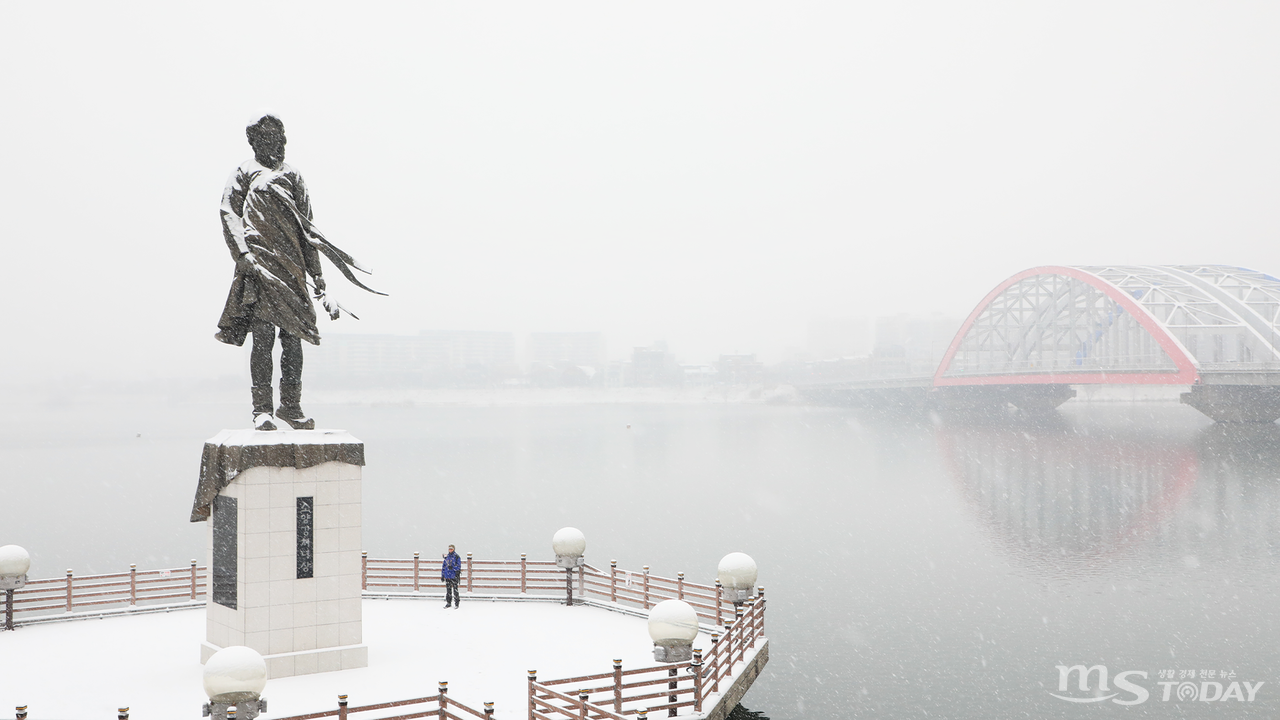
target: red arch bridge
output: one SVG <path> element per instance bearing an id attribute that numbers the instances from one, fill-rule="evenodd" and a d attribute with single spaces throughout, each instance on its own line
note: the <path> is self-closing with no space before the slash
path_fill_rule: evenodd
<path id="1" fill-rule="evenodd" d="M 1280 279 L 1236 266 L 1199 265 L 1195 266 L 1041 266 L 1018 273 L 993 288 L 966 319 L 931 376 L 866 377 L 856 380 L 810 384 L 801 388 L 810 399 L 886 409 L 929 407 L 969 410 L 1013 405 L 1028 411 L 1051 409 L 1074 397 L 1081 385 L 1183 385 L 1182 401 L 1220 422 L 1274 422 L 1280 414 Z"/>

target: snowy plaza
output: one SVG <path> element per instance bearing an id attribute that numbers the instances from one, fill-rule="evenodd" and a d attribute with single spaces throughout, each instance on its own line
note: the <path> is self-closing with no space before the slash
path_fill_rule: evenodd
<path id="1" fill-rule="evenodd" d="M 528 717 L 527 671 L 536 669 L 541 677 L 565 677 L 608 672 L 617 658 L 626 669 L 653 665 L 652 646 L 643 619 L 598 608 L 536 602 L 501 602 L 465 599 L 460 610 L 445 610 L 437 596 L 418 599 L 363 600 L 365 640 L 369 647 L 369 667 L 270 680 L 263 694 L 269 703 L 269 718 L 334 709 L 339 694 L 347 694 L 353 706 L 435 694 L 440 681 L 448 681 L 450 697 L 476 708 L 493 701 L 497 718 Z M 197 717 L 206 698 L 201 690 L 200 640 L 204 632 L 204 611 L 192 609 L 161 613 L 32 625 L 1 636 L 0 669 L 0 707 L 30 706 L 31 718 L 105 718 L 126 705 L 134 718 Z M 710 637 L 702 632 L 694 645 L 708 648 Z"/>

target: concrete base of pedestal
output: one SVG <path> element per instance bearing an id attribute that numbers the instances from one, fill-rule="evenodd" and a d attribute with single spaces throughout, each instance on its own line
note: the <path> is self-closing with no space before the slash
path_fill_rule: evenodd
<path id="1" fill-rule="evenodd" d="M 206 443 L 193 520 L 207 514 L 210 578 L 206 609 L 206 633 L 201 652 L 202 662 L 220 648 L 244 645 L 265 657 L 270 678 L 366 667 L 369 655 L 362 636 L 361 519 L 363 444 L 343 431 L 310 431 L 225 431 Z"/>
<path id="2" fill-rule="evenodd" d="M 366 645 L 360 644 L 267 655 L 263 656 L 266 662 L 268 679 L 368 667 L 368 649 Z M 207 642 L 201 642 L 201 664 L 206 663 L 220 648 Z"/>

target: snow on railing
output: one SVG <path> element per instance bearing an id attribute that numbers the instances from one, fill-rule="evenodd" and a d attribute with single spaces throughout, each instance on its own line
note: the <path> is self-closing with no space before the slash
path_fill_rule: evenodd
<path id="1" fill-rule="evenodd" d="M 673 718 L 679 709 L 692 707 L 695 712 L 702 712 L 707 697 L 720 693 L 720 683 L 731 679 L 735 664 L 746 660 L 747 652 L 756 647 L 757 640 L 763 641 L 765 600 L 761 594 L 739 607 L 733 619 L 726 623 L 723 634 L 713 633 L 709 653 L 696 648 L 692 662 L 670 664 L 623 670 L 621 660 L 615 660 L 612 673 L 539 681 L 535 671 L 530 671 L 528 681 L 529 717 L 533 720 L 555 720 L 559 718 L 605 718 L 621 720 L 627 715 L 666 710 Z M 569 688 L 553 689 L 567 684 Z"/>
<path id="2" fill-rule="evenodd" d="M 15 619 L 21 615 L 50 614 L 56 611 L 69 613 L 95 606 L 108 605 L 143 606 L 163 601 L 177 602 L 184 600 L 194 602 L 204 595 L 207 578 L 207 568 L 198 566 L 193 559 L 189 568 L 180 568 L 138 571 L 135 564 L 126 572 L 107 574 L 75 576 L 72 569 L 67 569 L 65 578 L 51 578 L 31 580 L 24 587 L 14 591 L 13 612 Z"/>
<path id="3" fill-rule="evenodd" d="M 569 572 L 557 567 L 553 561 L 530 560 L 523 553 L 518 561 L 476 560 L 471 553 L 466 553 L 459 582 L 459 589 L 468 593 L 482 592 L 487 595 L 521 595 L 565 597 L 566 591 L 566 572 L 572 573 L 575 598 L 594 598 L 625 606 L 637 606 L 646 611 L 662 600 L 679 599 L 691 605 L 703 621 L 711 625 L 720 625 L 724 619 L 733 617 L 733 604 L 724 600 L 718 579 L 713 586 L 686 581 L 682 572 L 674 579 L 651 574 L 647 565 L 639 572 L 619 570 L 614 560 L 606 571 L 587 564 Z M 412 559 L 387 559 L 369 558 L 365 552 L 362 556 L 362 587 L 368 593 L 411 592 L 444 592 L 437 561 L 423 561 L 416 552 Z"/>
<path id="4" fill-rule="evenodd" d="M 65 577 L 34 579 L 14 593 L 14 618 L 59 612 L 69 613 L 101 605 L 135 606 L 153 604 L 161 600 L 194 602 L 205 596 L 209 569 L 193 560 L 189 567 L 139 571 L 133 564 L 128 572 L 76 576 L 69 568 Z M 718 626 L 726 616 L 733 617 L 732 604 L 724 601 L 719 583 L 708 585 L 686 581 L 682 572 L 672 579 L 651 574 L 647 565 L 640 572 L 619 570 L 614 560 L 606 571 L 587 564 L 572 571 L 575 598 L 592 597 L 625 606 L 635 606 L 646 611 L 662 600 L 676 598 L 691 604 L 703 622 Z M 471 593 L 565 597 L 565 572 L 552 561 L 529 560 L 524 554 L 514 561 L 478 560 L 467 552 L 459 584 L 461 590 Z M 435 561 L 423 561 L 416 552 L 412 559 L 375 559 L 362 552 L 362 589 L 367 593 L 444 591 Z"/>
<path id="5" fill-rule="evenodd" d="M 354 715 L 366 714 L 352 720 L 405 720 L 430 717 L 453 720 L 468 720 L 473 717 L 485 720 L 493 717 L 494 707 L 492 702 L 485 702 L 483 711 L 478 711 L 448 697 L 448 682 L 439 682 L 439 694 L 418 698 L 360 706 L 348 707 L 348 695 L 338 695 L 338 707 L 332 710 L 280 718 L 276 720 L 318 720 L 322 718 L 336 718 L 346 720 Z M 392 708 L 402 708 L 395 715 L 378 718 L 369 717 L 367 713 Z M 467 714 L 463 715 L 455 714 L 455 710 Z"/>

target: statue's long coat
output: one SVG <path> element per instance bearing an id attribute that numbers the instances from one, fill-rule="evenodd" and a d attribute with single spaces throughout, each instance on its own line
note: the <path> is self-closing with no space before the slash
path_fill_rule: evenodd
<path id="1" fill-rule="evenodd" d="M 298 172 L 285 163 L 278 169 L 265 168 L 255 160 L 247 160 L 233 173 L 224 191 L 221 207 L 224 238 L 237 266 L 216 336 L 220 341 L 238 346 L 242 344 L 254 321 L 265 321 L 313 344 L 319 344 L 320 338 L 306 276 L 321 276 L 320 252 L 327 256 L 349 280 L 361 288 L 374 292 L 358 281 L 351 272 L 352 267 L 367 272 L 351 257 L 328 242 L 311 221 L 312 213 L 305 184 Z M 244 253 L 251 251 L 263 270 L 255 270 L 243 260 Z"/>

